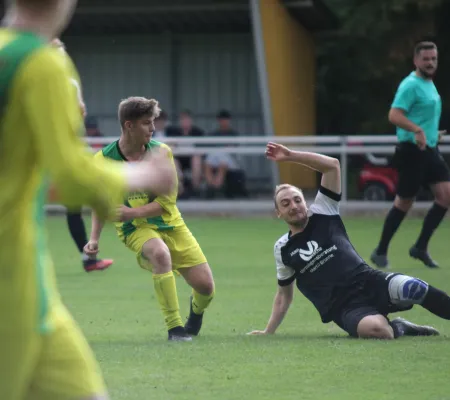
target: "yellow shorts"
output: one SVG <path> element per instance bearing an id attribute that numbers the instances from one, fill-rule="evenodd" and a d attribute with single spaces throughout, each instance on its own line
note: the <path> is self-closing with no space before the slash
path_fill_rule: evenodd
<path id="1" fill-rule="evenodd" d="M 106 390 L 100 370 L 92 352 L 88 344 L 76 323 L 62 305 L 50 319 L 55 322 L 53 330 L 46 334 L 20 330 L 14 334 L 12 329 L 0 331 L 0 399 L 17 400 L 72 400 L 92 397 L 106 394 Z"/>
<path id="2" fill-rule="evenodd" d="M 162 239 L 167 246 L 170 252 L 172 261 L 172 266 L 173 270 L 192 267 L 207 262 L 206 258 L 197 241 L 185 224 L 170 230 L 158 231 L 147 225 L 143 225 L 139 227 L 125 239 L 126 246 L 136 254 L 139 265 L 143 268 L 152 271 L 152 264 L 142 255 L 142 249 L 145 243 L 149 240 L 156 238 Z"/>

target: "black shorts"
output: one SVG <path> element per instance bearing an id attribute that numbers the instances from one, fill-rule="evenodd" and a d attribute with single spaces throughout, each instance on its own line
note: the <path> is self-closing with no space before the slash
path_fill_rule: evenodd
<path id="1" fill-rule="evenodd" d="M 376 315 L 383 315 L 387 320 L 388 314 L 411 309 L 413 306 L 401 307 L 391 304 L 388 288 L 389 282 L 393 277 L 402 274 L 394 273 L 387 273 L 377 270 L 373 270 L 365 277 L 365 281 L 360 290 L 350 297 L 346 302 L 333 312 L 333 321 L 342 329 L 348 333 L 351 337 L 358 337 L 357 328 L 360 321 L 367 316 Z"/>
<path id="2" fill-rule="evenodd" d="M 408 199 L 413 198 L 417 195 L 421 187 L 427 187 L 431 184 L 450 181 L 450 170 L 437 147 L 433 148 L 428 147 L 423 151 L 418 148 L 414 143 L 406 142 L 402 142 L 397 145 L 393 159 L 393 163 L 398 172 L 397 194 L 402 198 Z"/>

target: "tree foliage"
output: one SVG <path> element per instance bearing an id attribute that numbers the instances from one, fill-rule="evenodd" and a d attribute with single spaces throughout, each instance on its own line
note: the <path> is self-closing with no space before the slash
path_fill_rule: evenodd
<path id="1" fill-rule="evenodd" d="M 394 131 L 387 120 L 387 114 L 395 91 L 401 79 L 413 69 L 412 59 L 414 46 L 417 41 L 425 39 L 435 40 L 440 48 L 440 66 L 436 82 L 444 102 L 446 97 L 450 96 L 450 80 L 443 74 L 450 61 L 447 50 L 450 46 L 450 29 L 446 23 L 444 16 L 450 14 L 450 4 L 442 0 L 326 0 L 327 5 L 335 12 L 341 22 L 340 28 L 334 32 L 326 32 L 317 36 L 318 50 L 318 131 L 323 133 L 362 134 L 389 133 Z M 443 112 L 447 114 L 450 108 L 446 105 Z"/>

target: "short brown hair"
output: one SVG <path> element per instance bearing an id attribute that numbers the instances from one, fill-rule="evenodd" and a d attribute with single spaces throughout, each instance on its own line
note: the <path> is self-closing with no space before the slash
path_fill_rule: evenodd
<path id="1" fill-rule="evenodd" d="M 278 209 L 277 198 L 278 194 L 282 191 L 286 189 L 292 188 L 297 190 L 301 193 L 303 194 L 302 190 L 290 184 L 280 184 L 275 187 L 274 196 L 273 198 L 274 202 L 275 208 Z"/>
<path id="2" fill-rule="evenodd" d="M 135 121 L 143 117 L 147 116 L 154 119 L 158 117 L 161 111 L 159 107 L 159 102 L 154 99 L 149 99 L 142 97 L 129 97 L 129 98 L 122 100 L 119 105 L 118 112 L 118 116 L 120 123 L 121 127 L 123 128 L 126 121 Z"/>
<path id="3" fill-rule="evenodd" d="M 417 55 L 423 50 L 431 50 L 436 49 L 437 51 L 437 47 L 435 43 L 430 41 L 422 41 L 418 43 L 417 43 L 414 49 L 414 54 Z"/>

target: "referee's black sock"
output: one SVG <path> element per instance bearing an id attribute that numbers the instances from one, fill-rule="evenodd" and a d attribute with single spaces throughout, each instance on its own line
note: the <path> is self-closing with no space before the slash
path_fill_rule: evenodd
<path id="1" fill-rule="evenodd" d="M 430 239 L 432 235 L 441 222 L 447 212 L 447 208 L 443 207 L 436 203 L 435 202 L 428 212 L 424 220 L 421 232 L 417 241 L 415 247 L 421 250 L 426 250 Z"/>
<path id="2" fill-rule="evenodd" d="M 377 248 L 377 254 L 387 254 L 388 247 L 394 235 L 398 229 L 406 214 L 407 213 L 403 211 L 394 206 L 393 206 L 387 215 L 384 224 L 381 238 L 379 244 Z"/>
<path id="3" fill-rule="evenodd" d="M 427 293 L 421 305 L 424 308 L 443 319 L 450 320 L 450 297 L 444 292 L 430 285 Z"/>
<path id="4" fill-rule="evenodd" d="M 67 221 L 70 233 L 80 253 L 83 253 L 84 246 L 86 245 L 88 241 L 84 222 L 82 218 L 81 212 L 67 212 Z"/>

